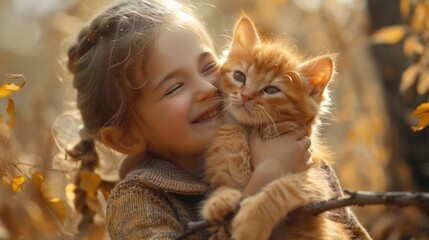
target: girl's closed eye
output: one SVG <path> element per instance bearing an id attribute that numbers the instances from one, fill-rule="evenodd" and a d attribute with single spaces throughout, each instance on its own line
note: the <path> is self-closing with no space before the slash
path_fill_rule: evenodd
<path id="1" fill-rule="evenodd" d="M 209 63 L 204 66 L 201 72 L 203 74 L 209 74 L 213 72 L 218 69 L 218 65 L 216 61 L 214 61 Z"/>
<path id="2" fill-rule="evenodd" d="M 164 96 L 166 96 L 170 95 L 180 89 L 184 84 L 182 83 L 177 83 L 175 84 L 167 90 L 164 94 Z"/>

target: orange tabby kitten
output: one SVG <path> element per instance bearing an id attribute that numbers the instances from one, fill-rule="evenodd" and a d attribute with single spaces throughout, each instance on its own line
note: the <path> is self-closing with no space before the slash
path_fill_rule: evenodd
<path id="1" fill-rule="evenodd" d="M 232 47 L 226 60 L 221 69 L 223 77 L 221 87 L 225 100 L 225 111 L 229 118 L 228 122 L 217 132 L 214 142 L 207 151 L 206 160 L 206 177 L 211 186 L 215 190 L 204 204 L 202 211 L 203 218 L 213 221 L 222 221 L 226 215 L 240 207 L 238 212 L 232 221 L 232 238 L 238 240 L 291 239 L 351 239 L 351 234 L 343 224 L 330 220 L 326 213 L 315 216 L 299 217 L 283 221 L 289 212 L 297 207 L 316 201 L 326 200 L 334 196 L 329 184 L 327 173 L 321 167 L 325 164 L 315 146 L 312 156 L 312 166 L 303 172 L 287 175 L 267 185 L 260 193 L 245 199 L 240 203 L 241 193 L 248 182 L 253 171 L 250 160 L 250 153 L 247 141 L 250 131 L 258 129 L 263 138 L 271 138 L 300 127 L 305 127 L 307 135 L 310 136 L 315 125 L 324 97 L 325 88 L 334 74 L 334 55 L 325 55 L 303 62 L 290 52 L 285 44 L 278 42 L 261 41 L 253 24 L 249 18 L 243 16 L 238 22 L 234 30 Z"/>

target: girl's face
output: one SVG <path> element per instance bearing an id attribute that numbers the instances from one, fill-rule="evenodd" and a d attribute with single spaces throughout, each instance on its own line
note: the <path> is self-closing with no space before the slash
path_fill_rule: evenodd
<path id="1" fill-rule="evenodd" d="M 198 157 L 204 150 L 210 142 L 216 131 L 223 122 L 220 111 L 222 102 L 217 87 L 220 77 L 218 62 L 211 48 L 194 32 L 187 30 L 180 31 L 166 31 L 162 33 L 155 45 L 155 50 L 146 65 L 144 78 L 147 82 L 141 91 L 142 95 L 137 104 L 137 125 L 146 141 L 148 150 L 157 153 L 188 171 L 194 171 L 197 165 Z"/>

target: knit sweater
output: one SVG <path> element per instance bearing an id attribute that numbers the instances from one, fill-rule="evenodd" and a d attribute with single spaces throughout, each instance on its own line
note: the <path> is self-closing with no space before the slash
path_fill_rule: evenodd
<path id="1" fill-rule="evenodd" d="M 173 239 L 183 233 L 184 228 L 189 221 L 195 221 L 199 220 L 198 212 L 201 201 L 208 190 L 208 186 L 202 183 L 167 161 L 152 158 L 150 159 L 139 159 L 139 163 L 134 159 L 125 159 L 126 168 L 130 168 L 129 164 L 135 167 L 142 167 L 130 172 L 112 191 L 107 204 L 106 224 L 110 235 L 113 240 L 137 239 Z M 188 238 L 190 239 L 208 239 L 208 233 L 203 231 Z"/>
<path id="2" fill-rule="evenodd" d="M 121 168 L 121 175 L 126 176 L 112 191 L 107 206 L 106 222 L 109 233 L 113 240 L 138 239 L 173 239 L 183 233 L 188 222 L 199 220 L 198 210 L 202 201 L 209 190 L 208 186 L 167 161 L 155 158 L 141 159 L 127 158 Z M 347 208 L 343 208 L 332 211 L 337 221 L 344 222 L 355 235 L 355 239 L 371 239 L 366 231 L 360 224 L 352 212 Z M 329 165 L 322 166 L 330 177 L 331 186 L 337 195 L 342 195 L 342 191 L 335 173 Z M 209 235 L 207 231 L 202 231 L 186 239 L 208 239 Z"/>

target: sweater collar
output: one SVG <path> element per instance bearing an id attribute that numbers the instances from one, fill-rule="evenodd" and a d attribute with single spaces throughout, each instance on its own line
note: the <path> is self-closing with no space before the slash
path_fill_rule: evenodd
<path id="1" fill-rule="evenodd" d="M 173 164 L 165 160 L 155 157 L 147 157 L 138 159 L 129 157 L 123 161 L 134 161 L 139 163 L 134 165 L 139 168 L 135 170 L 130 175 L 137 176 L 140 182 L 149 187 L 177 194 L 192 195 L 199 195 L 207 193 L 209 189 L 208 185 L 203 180 L 195 178 Z"/>

